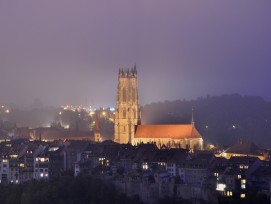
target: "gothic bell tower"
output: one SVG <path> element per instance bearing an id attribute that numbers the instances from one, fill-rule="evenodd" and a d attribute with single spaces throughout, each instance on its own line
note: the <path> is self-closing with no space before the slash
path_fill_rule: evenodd
<path id="1" fill-rule="evenodd" d="M 120 143 L 129 143 L 133 144 L 134 137 L 135 131 L 135 127 L 140 124 L 141 117 L 138 96 L 138 91 L 137 72 L 136 65 L 131 69 L 126 69 L 120 68 L 118 78 L 117 96 L 116 109 L 115 117 L 114 132 L 114 141 Z"/>

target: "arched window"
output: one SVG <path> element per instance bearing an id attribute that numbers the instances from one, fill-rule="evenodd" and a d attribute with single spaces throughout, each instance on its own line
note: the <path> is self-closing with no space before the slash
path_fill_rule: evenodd
<path id="1" fill-rule="evenodd" d="M 126 110 L 123 110 L 123 118 L 126 118 Z"/>
<path id="2" fill-rule="evenodd" d="M 134 92 L 136 92 L 134 87 L 133 89 L 132 87 L 132 100 L 135 101 L 136 99 L 136 93 Z"/>
<path id="3" fill-rule="evenodd" d="M 124 87 L 122 90 L 122 96 L 123 102 L 126 102 L 126 89 Z"/>

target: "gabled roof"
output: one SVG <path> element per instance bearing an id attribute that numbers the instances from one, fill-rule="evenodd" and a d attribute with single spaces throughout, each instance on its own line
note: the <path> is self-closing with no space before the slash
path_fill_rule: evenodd
<path id="1" fill-rule="evenodd" d="M 258 157 L 246 156 L 241 156 L 237 157 L 232 157 L 229 159 L 229 163 L 232 164 L 238 165 L 243 164 L 251 164 L 260 159 L 256 158 Z"/>
<path id="2" fill-rule="evenodd" d="M 135 154 L 134 161 L 153 161 L 155 155 L 158 150 L 158 149 L 155 144 L 142 144 L 138 145 L 135 149 Z"/>
<path id="3" fill-rule="evenodd" d="M 209 168 L 211 171 L 222 172 L 229 166 L 229 160 L 225 159 L 227 158 L 221 157 L 214 157 L 214 159 L 209 166 Z"/>
<path id="4" fill-rule="evenodd" d="M 231 147 L 224 152 L 229 153 L 242 154 L 251 155 L 260 155 L 262 154 L 262 150 L 252 142 L 250 141 L 242 140 L 240 140 Z"/>
<path id="5" fill-rule="evenodd" d="M 67 150 L 72 151 L 79 152 L 83 152 L 90 144 L 90 142 L 86 141 L 75 140 L 71 140 L 69 141 L 65 141 L 67 142 L 63 145 L 65 145 Z"/>
<path id="6" fill-rule="evenodd" d="M 175 125 L 141 125 L 137 126 L 136 132 L 135 134 L 135 138 L 159 138 L 164 139 L 162 138 L 176 139 L 195 138 L 203 138 L 193 125 L 189 124 L 177 124 Z"/>
<path id="7" fill-rule="evenodd" d="M 153 159 L 153 162 L 161 162 L 174 163 L 178 163 L 182 161 L 186 161 L 189 156 L 190 156 L 187 150 L 183 149 L 168 149 L 164 150 L 160 149 L 161 150 L 157 151 Z"/>
<path id="8" fill-rule="evenodd" d="M 209 168 L 214 160 L 213 155 L 209 154 L 210 155 L 205 154 L 207 155 L 199 154 L 201 155 L 197 155 L 197 156 L 187 160 L 182 163 L 181 165 L 184 167 L 190 168 L 205 169 Z"/>

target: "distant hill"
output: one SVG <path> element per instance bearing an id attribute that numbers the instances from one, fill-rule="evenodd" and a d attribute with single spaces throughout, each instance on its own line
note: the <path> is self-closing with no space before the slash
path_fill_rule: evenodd
<path id="1" fill-rule="evenodd" d="M 192 107 L 194 107 L 194 115 L 197 128 L 204 138 L 204 141 L 208 143 L 218 143 L 227 145 L 231 145 L 239 138 L 247 139 L 253 141 L 261 147 L 270 148 L 271 146 L 271 102 L 267 102 L 262 97 L 248 96 L 242 96 L 238 94 L 231 95 L 213 96 L 202 97 L 195 100 L 188 101 L 184 100 L 170 101 L 166 101 L 162 103 L 153 103 L 142 107 L 142 124 L 168 124 L 191 123 L 191 117 Z"/>

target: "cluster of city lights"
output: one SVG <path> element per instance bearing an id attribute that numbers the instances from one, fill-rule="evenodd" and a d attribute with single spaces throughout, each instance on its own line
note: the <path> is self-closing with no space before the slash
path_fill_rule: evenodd
<path id="1" fill-rule="evenodd" d="M 89 112 L 89 113 L 94 111 L 92 107 L 91 106 L 87 107 L 82 105 L 64 105 L 60 107 L 63 108 L 65 110 L 70 110 L 75 112 L 76 111 L 84 111 Z"/>
<path id="2" fill-rule="evenodd" d="M 6 113 L 10 113 L 10 109 L 7 107 L 3 105 L 1 105 L 1 111 L 0 112 L 4 111 L 2 112 Z"/>
<path id="3" fill-rule="evenodd" d="M 87 112 L 90 116 L 93 116 L 95 113 L 96 109 L 91 106 L 75 105 L 64 105 L 60 107 L 64 110 L 69 110 L 74 112 L 78 111 L 79 112 L 83 111 Z M 113 114 L 115 113 L 115 108 L 111 107 L 107 108 L 103 108 L 99 109 L 101 110 L 100 114 L 101 113 L 100 117 L 108 117 L 108 113 Z M 63 113 L 63 111 L 61 111 L 57 114 L 62 115 Z"/>

